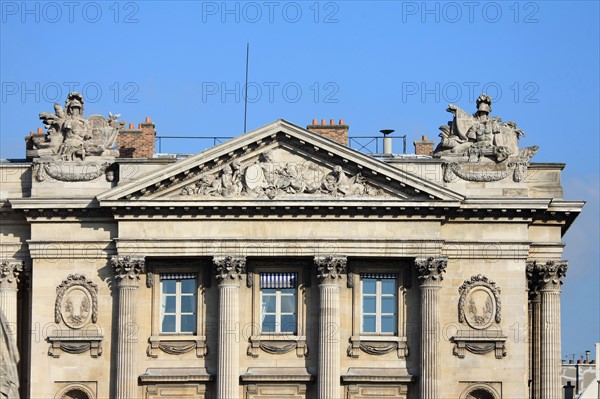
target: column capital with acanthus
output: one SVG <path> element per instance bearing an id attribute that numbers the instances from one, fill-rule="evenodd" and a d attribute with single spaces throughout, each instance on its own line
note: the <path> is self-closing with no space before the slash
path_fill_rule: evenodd
<path id="1" fill-rule="evenodd" d="M 114 270 L 116 278 L 120 285 L 137 285 L 137 283 L 140 278 L 140 274 L 145 273 L 145 260 L 143 257 L 121 256 L 113 256 L 111 260 Z"/>
<path id="2" fill-rule="evenodd" d="M 326 257 L 315 257 L 314 262 L 317 267 L 317 277 L 321 283 L 334 283 L 341 278 L 344 273 L 346 273 L 347 267 L 347 257 L 340 257 L 328 256 Z"/>
<path id="3" fill-rule="evenodd" d="M 527 262 L 526 269 L 526 275 L 528 282 L 530 297 L 535 297 L 540 290 L 559 290 L 568 269 L 568 262 L 565 260 L 553 260 L 545 261 L 533 260 Z"/>
<path id="4" fill-rule="evenodd" d="M 446 272 L 448 257 L 429 257 L 427 258 L 415 258 L 415 264 L 418 278 L 422 286 L 427 285 L 438 285 L 443 279 L 443 273 Z"/>
<path id="5" fill-rule="evenodd" d="M 222 257 L 213 257 L 213 263 L 215 267 L 216 277 L 219 283 L 237 283 L 246 271 L 246 257 L 239 257 L 226 256 Z"/>
<path id="6" fill-rule="evenodd" d="M 26 271 L 25 262 L 21 260 L 7 259 L 0 261 L 0 289 L 4 288 L 13 289 L 17 289 L 17 286 L 20 280 L 20 275 Z"/>

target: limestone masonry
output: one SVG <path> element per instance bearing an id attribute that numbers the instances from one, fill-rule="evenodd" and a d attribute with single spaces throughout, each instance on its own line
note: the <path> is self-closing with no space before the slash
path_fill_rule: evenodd
<path id="1" fill-rule="evenodd" d="M 0 162 L 0 305 L 3 339 L 1 393 L 24 398 L 153 398 L 266 399 L 270 398 L 561 399 L 560 287 L 568 270 L 561 239 L 583 208 L 583 201 L 564 201 L 560 175 L 565 164 L 530 162 L 539 147 L 519 147 L 522 129 L 491 115 L 492 98 L 480 95 L 473 116 L 454 105 L 448 107 L 452 120 L 441 128 L 439 145 L 425 137 L 415 142 L 417 156 L 363 154 L 348 147 L 348 124 L 315 120 L 305 129 L 281 119 L 183 160 L 153 158 L 156 129 L 150 118 L 136 127 L 119 121 L 120 115 L 84 116 L 84 97 L 72 92 L 64 105 L 39 114 L 47 132 L 26 136 L 26 160 Z"/>

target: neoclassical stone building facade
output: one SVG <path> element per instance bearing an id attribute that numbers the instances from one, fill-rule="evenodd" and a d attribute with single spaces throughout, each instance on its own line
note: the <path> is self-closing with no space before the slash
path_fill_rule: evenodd
<path id="1" fill-rule="evenodd" d="M 19 381 L 5 382 L 19 385 L 22 398 L 319 398 L 324 399 L 353 398 L 535 398 L 554 399 L 562 397 L 560 382 L 560 288 L 567 269 L 561 238 L 582 209 L 582 201 L 564 201 L 560 179 L 563 164 L 530 163 L 537 147 L 519 148 L 517 124 L 489 117 L 492 101 L 482 95 L 474 116 L 452 106 L 453 122 L 441 128 L 442 141 L 432 156 L 369 156 L 344 146 L 347 125 L 312 124 L 309 131 L 282 119 L 183 160 L 118 157 L 114 142 L 153 130 L 151 121 L 128 130 L 113 117 L 83 117 L 83 97 L 71 94 L 65 108 L 41 115 L 49 133 L 28 138 L 28 161 L 6 161 L 0 164 L 1 236 L 0 305 L 8 334 L 20 350 Z M 426 149 L 433 143 L 423 139 L 417 145 Z"/>

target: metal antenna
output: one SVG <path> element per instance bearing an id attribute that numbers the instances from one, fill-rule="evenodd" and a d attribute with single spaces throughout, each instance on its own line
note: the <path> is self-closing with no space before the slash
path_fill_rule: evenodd
<path id="1" fill-rule="evenodd" d="M 249 43 L 247 43 L 246 62 L 246 66 L 245 85 L 244 106 L 244 133 L 246 133 L 247 129 L 246 130 L 247 115 L 248 91 L 247 93 L 248 87 L 248 75 L 249 53 Z"/>

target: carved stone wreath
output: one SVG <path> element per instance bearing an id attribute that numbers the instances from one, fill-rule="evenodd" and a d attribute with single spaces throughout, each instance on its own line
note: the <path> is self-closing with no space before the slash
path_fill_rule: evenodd
<path id="1" fill-rule="evenodd" d="M 483 275 L 479 274 L 464 282 L 459 289 L 460 297 L 458 305 L 458 318 L 460 323 L 466 323 L 471 327 L 478 330 L 486 329 L 494 322 L 501 323 L 501 309 L 500 290 L 495 283 Z"/>
<path id="2" fill-rule="evenodd" d="M 55 305 L 55 323 L 59 324 L 62 320 L 69 328 L 76 329 L 80 329 L 90 322 L 96 324 L 98 315 L 98 288 L 96 284 L 81 274 L 71 274 L 57 286 L 57 295 Z"/>

